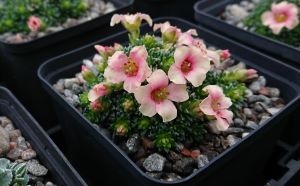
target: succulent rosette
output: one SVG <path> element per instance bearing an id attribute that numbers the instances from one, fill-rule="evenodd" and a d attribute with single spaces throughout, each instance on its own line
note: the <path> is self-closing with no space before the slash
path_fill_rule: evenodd
<path id="1" fill-rule="evenodd" d="M 167 152 L 172 149 L 177 148 L 178 144 L 183 143 L 187 140 L 191 140 L 195 143 L 201 142 L 203 135 L 206 131 L 207 126 L 213 126 L 219 131 L 226 131 L 231 124 L 235 113 L 239 111 L 244 100 L 245 86 L 243 82 L 256 77 L 256 71 L 248 69 L 232 71 L 222 70 L 222 66 L 230 57 L 230 50 L 212 50 L 199 38 L 196 30 L 183 31 L 167 22 L 154 25 L 154 31 L 161 31 L 161 38 L 150 33 L 140 36 L 140 26 L 143 19 L 152 27 L 152 21 L 150 16 L 139 13 L 132 15 L 115 15 L 112 19 L 112 26 L 121 22 L 129 32 L 129 43 L 125 45 L 117 44 L 113 46 L 106 46 L 96 45 L 95 47 L 98 52 L 93 58 L 82 67 L 82 75 L 87 83 L 88 90 L 80 96 L 81 103 L 85 116 L 93 122 L 111 129 L 116 137 L 122 138 L 136 133 L 143 137 L 154 142 L 154 147 L 159 151 Z"/>

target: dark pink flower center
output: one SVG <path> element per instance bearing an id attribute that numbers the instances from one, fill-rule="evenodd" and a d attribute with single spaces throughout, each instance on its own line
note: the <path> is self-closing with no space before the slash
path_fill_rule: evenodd
<path id="1" fill-rule="evenodd" d="M 162 87 L 164 88 L 159 88 L 154 90 L 151 92 L 151 96 L 152 100 L 158 103 L 163 102 L 168 97 L 169 93 L 166 87 Z"/>
<path id="2" fill-rule="evenodd" d="M 181 71 L 184 73 L 189 73 L 192 69 L 192 63 L 188 60 L 187 60 L 183 61 L 183 63 L 181 65 Z"/>
<path id="3" fill-rule="evenodd" d="M 276 15 L 275 13 L 275 18 L 276 22 L 280 23 L 285 22 L 288 18 L 287 14 L 285 13 L 277 13 Z"/>
<path id="4" fill-rule="evenodd" d="M 139 67 L 137 63 L 133 60 L 130 58 L 129 58 L 127 63 L 125 63 L 123 67 L 124 69 L 125 74 L 130 77 L 132 76 L 136 76 L 138 72 Z"/>

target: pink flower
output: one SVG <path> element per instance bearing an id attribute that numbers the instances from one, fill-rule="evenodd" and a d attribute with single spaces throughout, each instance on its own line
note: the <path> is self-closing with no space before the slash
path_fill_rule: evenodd
<path id="1" fill-rule="evenodd" d="M 178 37 L 177 45 L 187 45 L 189 46 L 194 44 L 194 40 L 193 36 L 198 36 L 198 34 L 196 30 L 195 29 L 191 29 L 185 32 L 180 34 L 179 39 Z"/>
<path id="2" fill-rule="evenodd" d="M 225 50 L 221 50 L 220 53 L 220 57 L 222 61 L 223 59 L 223 61 L 231 57 L 231 54 L 229 50 L 227 49 Z"/>
<path id="3" fill-rule="evenodd" d="M 93 110 L 95 112 L 101 111 L 99 110 L 103 107 L 102 106 L 99 100 L 96 100 L 90 103 L 90 105 L 91 110 Z"/>
<path id="4" fill-rule="evenodd" d="M 168 72 L 168 75 L 171 81 L 177 84 L 186 84 L 187 80 L 195 87 L 197 87 L 201 85 L 205 79 L 206 78 L 206 74 L 210 69 L 210 63 L 209 59 L 205 56 L 202 55 L 201 51 L 197 47 L 191 46 L 192 47 L 184 46 L 179 46 L 175 51 L 174 56 L 175 62 L 170 68 Z"/>
<path id="5" fill-rule="evenodd" d="M 272 10 L 266 12 L 262 14 L 261 18 L 263 25 L 267 26 L 271 29 L 274 34 L 278 35 L 284 27 L 285 27 L 290 30 L 294 29 L 299 23 L 298 12 L 298 8 L 295 4 L 291 3 L 286 2 L 288 1 L 284 1 L 278 4 L 273 3 L 272 6 Z"/>
<path id="6" fill-rule="evenodd" d="M 42 23 L 41 19 L 37 18 L 39 17 L 34 16 L 30 16 L 27 23 L 28 27 L 32 32 L 36 32 L 36 31 L 40 30 L 41 26 L 42 28 Z"/>
<path id="7" fill-rule="evenodd" d="M 130 14 L 124 15 L 118 14 L 114 14 L 112 18 L 111 17 L 111 21 L 110 25 L 113 26 L 116 24 L 118 24 L 121 22 L 128 31 L 133 32 L 139 29 L 140 26 L 142 21 L 143 20 L 147 21 L 150 26 L 152 26 L 152 20 L 150 16 L 146 14 L 138 13 L 134 14 Z"/>
<path id="8" fill-rule="evenodd" d="M 169 22 L 164 22 L 166 23 L 156 24 L 154 25 L 153 30 L 155 31 L 159 29 L 161 30 L 163 40 L 166 42 L 175 43 L 177 40 L 181 32 L 181 30 L 176 27 L 172 26 L 171 26 Z"/>
<path id="9" fill-rule="evenodd" d="M 95 45 L 94 47 L 98 52 L 101 56 L 107 59 L 108 57 L 113 55 L 115 53 L 115 49 L 114 47 L 106 46 L 99 45 Z"/>
<path id="10" fill-rule="evenodd" d="M 169 84 L 168 78 L 165 72 L 159 69 L 153 72 L 151 76 L 147 80 L 148 84 L 144 86 L 141 86 L 137 88 L 134 94 L 137 102 L 142 105 L 138 108 L 142 114 L 149 117 L 153 117 L 157 113 L 163 118 L 163 122 L 167 122 L 172 120 L 177 117 L 177 110 L 175 106 L 172 101 L 177 102 L 183 102 L 189 99 L 188 93 L 186 89 L 186 85 L 178 85 L 173 83 Z"/>
<path id="11" fill-rule="evenodd" d="M 88 95 L 88 99 L 90 102 L 94 102 L 95 101 L 100 97 L 107 95 L 110 91 L 109 87 L 103 83 L 100 83 L 96 85 L 89 91 Z"/>
<path id="12" fill-rule="evenodd" d="M 246 72 L 246 79 L 253 79 L 258 77 L 257 71 L 253 69 L 247 69 Z"/>
<path id="13" fill-rule="evenodd" d="M 147 77 L 151 76 L 151 70 L 148 65 L 146 60 L 148 55 L 146 48 L 143 46 L 136 46 L 131 51 L 128 58 L 123 51 L 119 51 L 115 52 L 113 56 L 108 59 L 108 65 L 104 72 L 104 76 L 109 82 L 114 83 L 119 83 L 124 82 L 124 89 L 130 93 L 133 93 L 137 87 L 141 85 L 141 83 L 145 81 Z"/>
<path id="14" fill-rule="evenodd" d="M 229 125 L 232 121 L 233 114 L 231 111 L 227 110 L 232 104 L 230 98 L 226 97 L 223 92 L 223 91 L 219 86 L 213 85 L 207 85 L 203 90 L 209 94 L 208 97 L 203 100 L 199 105 L 200 110 L 205 114 L 209 116 L 213 116 L 217 119 L 210 124 L 215 125 L 216 128 L 221 131 L 225 131 L 229 126 Z"/>

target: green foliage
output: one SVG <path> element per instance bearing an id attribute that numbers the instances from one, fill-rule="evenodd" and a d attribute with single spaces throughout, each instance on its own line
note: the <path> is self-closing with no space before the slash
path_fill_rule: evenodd
<path id="1" fill-rule="evenodd" d="M 89 107 L 89 103 L 87 97 L 87 93 L 82 94 L 80 97 L 81 104 L 84 108 L 83 112 L 86 117 L 94 123 L 101 125 L 103 127 L 111 128 L 116 136 L 128 137 L 132 134 L 138 133 L 140 136 L 148 138 L 154 141 L 155 147 L 160 151 L 167 152 L 172 149 L 176 148 L 177 145 L 186 141 L 190 141 L 197 143 L 201 141 L 206 132 L 204 125 L 208 123 L 209 119 L 203 116 L 199 109 L 199 103 L 208 96 L 202 89 L 208 85 L 218 85 L 222 87 L 226 96 L 231 98 L 234 106 L 231 108 L 238 110 L 243 101 L 245 86 L 243 83 L 232 80 L 226 80 L 225 73 L 218 73 L 211 70 L 207 75 L 207 77 L 202 86 L 196 88 L 188 83 L 188 90 L 190 97 L 188 101 L 181 103 L 175 103 L 177 110 L 177 118 L 167 123 L 163 122 L 161 117 L 157 115 L 150 117 L 143 116 L 139 110 L 139 106 L 133 94 L 130 94 L 124 90 L 122 83 L 111 86 L 112 92 L 109 94 L 98 99 L 102 103 L 109 101 L 109 106 L 98 113 L 93 112 Z M 131 43 L 123 47 L 123 51 L 128 55 L 133 47 L 143 45 L 146 47 L 148 54 L 147 62 L 151 69 L 162 69 L 167 73 L 171 65 L 174 64 L 174 57 L 175 46 L 163 44 L 161 40 L 151 35 L 146 35 L 139 38 L 132 39 Z M 105 81 L 100 72 L 98 82 Z"/>
<path id="2" fill-rule="evenodd" d="M 3 186 L 26 186 L 29 181 L 29 176 L 28 178 L 26 163 L 20 163 L 14 162 L 16 163 L 11 163 L 9 160 L 2 158 L 0 160 L 0 185 Z"/>
<path id="3" fill-rule="evenodd" d="M 42 20 L 44 29 L 51 26 L 55 26 L 66 21 L 68 17 L 69 18 L 77 18 L 83 14 L 88 9 L 88 5 L 85 0 L 4 0 L 1 2 L 0 0 L 0 33 L 11 32 L 16 33 L 20 32 L 27 33 L 30 31 L 27 25 L 27 22 L 30 16 L 37 16 Z"/>
<path id="4" fill-rule="evenodd" d="M 282 31 L 279 35 L 277 35 L 273 34 L 270 28 L 263 25 L 261 20 L 261 16 L 264 12 L 272 10 L 271 9 L 272 2 L 273 3 L 279 3 L 283 1 L 281 0 L 262 0 L 257 6 L 255 10 L 252 12 L 250 14 L 244 21 L 244 24 L 251 30 L 252 30 L 257 33 L 274 39 L 294 46 L 299 47 L 300 45 L 300 25 L 299 25 L 295 28 L 293 30 L 289 30 L 285 28 Z M 298 0 L 287 0 L 287 2 L 296 4 L 299 8 L 300 6 L 300 1 Z M 300 13 L 299 16 L 300 18 Z"/>

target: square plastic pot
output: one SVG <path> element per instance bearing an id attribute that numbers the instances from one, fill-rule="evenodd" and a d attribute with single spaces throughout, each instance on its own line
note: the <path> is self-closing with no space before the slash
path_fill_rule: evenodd
<path id="1" fill-rule="evenodd" d="M 53 126 L 54 123 L 57 123 L 56 119 L 53 115 L 54 111 L 50 106 L 50 102 L 46 94 L 41 87 L 37 77 L 37 68 L 46 60 L 74 49 L 90 43 L 94 41 L 105 37 L 116 31 L 121 29 L 121 26 L 112 28 L 109 25 L 110 19 L 114 13 L 126 13 L 132 10 L 133 0 L 106 0 L 112 3 L 116 6 L 116 10 L 110 13 L 98 17 L 89 21 L 45 36 L 28 42 L 17 44 L 11 44 L 0 42 L 0 60 L 2 72 L 2 77 L 4 82 L 18 97 L 21 101 L 31 112 L 42 125 L 47 129 Z"/>
<path id="2" fill-rule="evenodd" d="M 24 107 L 20 103 L 13 95 L 10 91 L 3 87 L 0 87 L 0 116 L 6 116 L 13 121 L 14 126 L 21 131 L 26 140 L 29 141 L 33 148 L 37 153 L 38 159 L 46 166 L 49 171 L 49 175 L 55 184 L 65 186 L 72 186 L 76 185 L 81 186 L 88 186 L 85 182 L 71 165 L 61 152 L 49 137 L 46 133 Z"/>
<path id="3" fill-rule="evenodd" d="M 183 1 L 181 0 L 135 0 L 134 5 L 134 9 L 137 11 L 149 14 L 150 15 L 154 18 L 164 16 L 173 16 L 182 18 L 188 20 L 192 21 L 194 20 L 193 9 L 193 5 L 199 0 L 188 0 L 183 3 Z"/>
<path id="4" fill-rule="evenodd" d="M 272 38 L 257 34 L 253 32 L 247 31 L 237 27 L 229 24 L 219 18 L 218 18 L 225 9 L 227 5 L 241 2 L 243 0 L 205 0 L 197 2 L 194 6 L 195 16 L 196 21 L 200 24 L 212 29 L 220 33 L 235 39 L 260 50 L 260 51 L 264 51 L 275 57 L 275 56 L 279 58 L 285 62 L 289 63 L 296 67 L 300 69 L 300 49 L 298 48 L 273 39 Z"/>
<path id="5" fill-rule="evenodd" d="M 149 177 L 142 171 L 135 164 L 122 150 L 96 128 L 74 107 L 67 103 L 65 99 L 57 92 L 53 89 L 52 85 L 62 78 L 67 78 L 72 77 L 79 71 L 83 59 L 92 57 L 95 52 L 93 48 L 94 44 L 110 45 L 116 42 L 123 43 L 127 42 L 127 32 L 122 32 L 102 40 L 95 43 L 65 54 L 45 62 L 39 69 L 38 74 L 43 86 L 52 98 L 61 124 L 64 132 L 70 141 L 75 139 L 77 146 L 68 146 L 71 153 L 72 151 L 72 161 L 81 163 L 79 170 L 85 172 L 89 170 L 89 164 L 103 167 L 104 173 L 94 175 L 91 171 L 88 176 L 92 177 L 96 184 L 105 184 L 140 185 L 242 185 L 255 185 L 262 176 L 262 171 L 275 146 L 275 142 L 279 137 L 285 125 L 283 119 L 287 118 L 300 102 L 300 88 L 297 84 L 300 80 L 300 72 L 292 67 L 220 35 L 181 19 L 169 17 L 156 19 L 155 22 L 163 22 L 168 21 L 172 24 L 183 30 L 187 30 L 191 28 L 196 28 L 200 36 L 208 43 L 219 48 L 229 48 L 234 58 L 244 62 L 250 67 L 256 69 L 267 78 L 269 85 L 277 87 L 282 91 L 282 95 L 286 102 L 286 106 L 258 129 L 249 134 L 248 136 L 232 147 L 226 150 L 204 168 L 181 180 L 171 183 L 153 179 Z M 149 26 L 142 25 L 142 33 L 153 32 Z M 112 174 L 119 179 L 109 179 Z"/>

